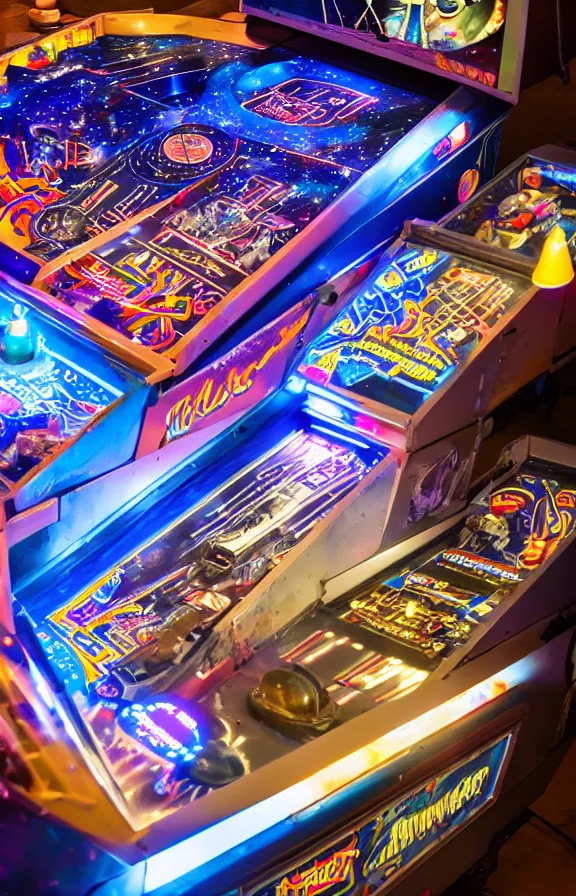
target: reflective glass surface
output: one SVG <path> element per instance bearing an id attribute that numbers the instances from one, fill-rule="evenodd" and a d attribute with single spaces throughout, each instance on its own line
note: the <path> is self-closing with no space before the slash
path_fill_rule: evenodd
<path id="1" fill-rule="evenodd" d="M 105 761 L 109 773 L 124 795 L 130 815 L 139 822 L 172 810 L 249 771 L 254 761 L 235 743 L 235 726 L 207 694 L 217 684 L 221 665 L 227 678 L 233 671 L 235 648 L 231 643 L 229 659 L 214 664 L 209 652 L 221 636 L 214 627 L 265 580 L 388 452 L 345 438 L 300 411 L 298 399 L 279 421 L 261 416 L 250 438 L 224 457 L 208 451 L 202 464 L 186 461 L 178 475 L 181 485 L 154 486 L 140 502 L 108 521 L 90 549 L 89 571 L 82 545 L 60 568 L 52 587 L 47 588 L 35 581 L 20 596 L 36 642 L 41 649 L 47 674 L 63 688 L 88 740 Z M 260 591 L 261 612 L 267 613 L 266 588 Z M 257 764 L 267 760 L 260 752 Z"/>
<path id="2" fill-rule="evenodd" d="M 369 278 L 325 331 L 312 342 L 298 370 L 315 383 L 346 389 L 402 411 L 413 412 L 460 368 L 499 320 L 527 290 L 528 281 L 439 250 L 408 243 L 394 255 L 385 255 Z"/>
<path id="3" fill-rule="evenodd" d="M 530 464 L 503 486 L 494 490 L 482 501 L 472 506 L 462 525 L 454 528 L 442 542 L 415 555 L 394 572 L 371 582 L 331 604 L 331 612 L 339 618 L 385 638 L 408 650 L 408 654 L 434 663 L 468 641 L 494 609 L 549 558 L 576 528 L 576 483 L 572 476 Z"/>
<path id="4" fill-rule="evenodd" d="M 434 100 L 280 47 L 259 51 L 191 37 L 105 37 L 94 38 L 84 47 L 37 48 L 5 70 L 0 106 L 3 136 L 0 140 L 0 241 L 45 263 L 116 227 L 124 233 L 57 271 L 48 280 L 51 290 L 67 304 L 91 314 L 140 343 L 162 352 L 174 344 L 230 292 L 305 228 L 434 107 Z"/>
<path id="5" fill-rule="evenodd" d="M 106 358 L 105 354 L 94 346 L 85 347 L 82 340 L 30 304 L 26 293 L 0 279 L 0 495 L 9 491 L 17 482 L 43 462 L 51 459 L 85 430 L 92 420 L 136 385 L 136 378 Z"/>
<path id="6" fill-rule="evenodd" d="M 445 228 L 462 233 L 494 246 L 516 252 L 535 260 L 539 258 L 546 237 L 558 223 L 564 231 L 572 254 L 576 259 L 576 172 L 568 167 L 529 157 L 512 170 L 495 179 L 475 197 L 443 222 Z"/>

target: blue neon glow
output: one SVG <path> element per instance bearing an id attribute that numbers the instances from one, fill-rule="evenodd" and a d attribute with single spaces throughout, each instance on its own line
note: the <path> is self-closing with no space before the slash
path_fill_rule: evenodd
<path id="1" fill-rule="evenodd" d="M 295 784 L 252 806 L 149 857 L 146 862 L 145 893 L 150 893 L 199 868 L 293 815 L 313 805 L 336 790 L 352 782 L 424 739 L 444 729 L 469 713 L 502 695 L 504 689 L 509 690 L 525 682 L 531 676 L 533 666 L 530 660 L 523 659 L 490 678 L 400 727 L 385 734 L 365 747 Z"/>
<path id="2" fill-rule="evenodd" d="M 105 440 L 101 441 L 102 465 L 95 450 L 84 452 L 89 430 L 106 413 L 116 419 L 111 407 L 123 399 L 123 425 L 136 427 L 147 395 L 144 383 L 95 345 L 87 344 L 69 328 L 41 310 L 35 295 L 0 275 L 0 497 L 14 492 L 20 481 L 32 471 L 37 473 L 33 481 L 28 480 L 18 498 L 19 506 L 28 506 L 70 484 L 85 481 L 87 462 L 93 475 L 112 467 L 107 465 Z M 125 447 L 114 446 L 118 463 L 130 456 L 134 448 L 134 436 Z M 138 409 L 132 415 L 129 409 L 130 393 L 138 394 L 138 387 L 142 387 Z M 64 447 L 76 454 L 74 460 L 62 460 Z"/>
<path id="3" fill-rule="evenodd" d="M 344 415 L 342 409 L 326 398 L 322 398 L 311 394 L 307 399 L 307 405 L 309 409 L 313 414 L 321 416 L 328 419 L 339 420 L 343 419 Z"/>
<path id="4" fill-rule="evenodd" d="M 308 225 L 341 194 L 386 155 L 402 137 L 434 109 L 433 99 L 279 47 L 262 52 L 208 40 L 188 38 L 93 38 L 86 47 L 31 53 L 28 66 L 9 68 L 4 94 L 14 98 L 19 116 L 7 114 L 4 156 L 7 181 L 19 197 L 10 208 L 11 243 L 42 264 L 110 229 L 126 223 L 125 234 L 54 273 L 49 282 L 54 294 L 149 348 L 163 352 L 197 324 L 221 300 Z M 162 202 L 167 206 L 128 231 L 130 220 Z M 383 192 L 381 176 L 364 182 L 367 191 Z"/>
<path id="5" fill-rule="evenodd" d="M 338 438 L 343 441 L 361 448 L 365 449 L 369 448 L 367 444 L 342 433 L 338 431 Z M 312 424 L 311 429 L 327 434 L 334 437 L 334 430 L 316 424 Z M 351 431 L 356 431 L 351 427 L 350 427 Z"/>

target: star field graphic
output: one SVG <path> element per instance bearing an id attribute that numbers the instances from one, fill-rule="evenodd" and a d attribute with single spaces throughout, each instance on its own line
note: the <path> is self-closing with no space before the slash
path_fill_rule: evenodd
<path id="1" fill-rule="evenodd" d="M 33 67 L 9 68 L 3 102 L 8 127 L 1 143 L 0 238 L 44 264 L 115 228 L 123 233 L 55 271 L 46 282 L 64 303 L 89 313 L 143 345 L 160 352 L 170 348 L 230 292 L 298 234 L 380 159 L 435 106 L 430 98 L 282 48 L 256 51 L 194 38 L 105 38 L 80 48 L 64 50 L 52 59 L 31 53 Z"/>

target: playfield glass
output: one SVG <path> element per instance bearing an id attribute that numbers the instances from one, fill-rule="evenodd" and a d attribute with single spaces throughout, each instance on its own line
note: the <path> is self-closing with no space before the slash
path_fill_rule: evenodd
<path id="1" fill-rule="evenodd" d="M 90 562 L 82 548 L 66 564 L 68 571 L 45 588 L 38 582 L 30 583 L 18 594 L 23 606 L 20 623 L 41 648 L 47 672 L 74 707 L 90 739 L 105 758 L 110 773 L 126 796 L 129 810 L 138 816 L 167 811 L 206 792 L 207 781 L 196 767 L 194 755 L 214 739 L 226 753 L 229 748 L 212 712 L 199 736 L 184 707 L 187 700 L 196 721 L 206 715 L 208 707 L 196 703 L 206 688 L 211 652 L 218 638 L 214 627 L 264 580 L 323 518 L 327 516 L 387 452 L 340 436 L 301 411 L 299 402 L 289 396 L 290 410 L 260 422 L 253 437 L 227 451 L 224 436 L 220 444 L 221 456 L 208 452 L 204 463 L 187 460 L 162 489 L 155 485 L 123 517 L 110 519 L 89 548 Z M 243 762 L 227 753 L 233 767 L 244 773 Z M 176 752 L 166 745 L 180 742 Z M 156 797 L 148 785 L 156 781 Z M 140 761 L 131 761 L 140 749 Z"/>
<path id="2" fill-rule="evenodd" d="M 30 305 L 28 294 L 4 279 L 0 279 L 0 498 L 5 498 L 19 482 L 36 474 L 39 468 L 54 460 L 84 432 L 130 392 L 135 391 L 141 382 L 118 362 L 114 362 L 94 345 L 85 345 L 84 341 L 51 317 Z M 65 477 L 74 476 L 74 465 L 80 465 L 79 456 L 74 454 Z M 47 485 L 52 492 L 58 483 L 50 473 Z M 92 471 L 97 469 L 92 461 Z"/>
<path id="3" fill-rule="evenodd" d="M 470 514 L 440 542 L 414 556 L 403 566 L 384 578 L 376 579 L 331 604 L 330 609 L 335 616 L 391 641 L 410 655 L 433 664 L 468 642 L 492 611 L 551 556 L 576 527 L 576 480 L 568 474 L 558 477 L 536 463 L 529 463 L 503 486 L 495 489 L 479 503 L 472 505 Z"/>
<path id="4" fill-rule="evenodd" d="M 0 265 L 24 280 L 65 253 L 81 255 L 48 275 L 48 288 L 66 304 L 94 316 L 140 344 L 161 352 L 171 347 L 229 293 L 295 237 L 434 108 L 436 100 L 282 47 L 256 50 L 215 41 L 183 36 L 99 36 L 95 22 L 85 28 L 85 46 L 41 46 L 19 53 L 0 70 L 0 175 Z M 78 247 L 94 239 L 98 242 L 83 255 Z"/>
<path id="5" fill-rule="evenodd" d="M 517 252 L 533 260 L 538 260 L 547 236 L 556 225 L 560 225 L 565 233 L 572 255 L 576 259 L 576 174 L 574 170 L 555 163 L 527 157 L 521 164 L 509 169 L 501 176 L 493 181 L 460 209 L 443 221 L 443 225 L 448 229 L 471 236 L 490 245 Z"/>
<path id="6" fill-rule="evenodd" d="M 384 256 L 368 280 L 328 328 L 315 339 L 307 350 L 298 371 L 319 385 L 345 389 L 407 413 L 413 412 L 460 368 L 499 320 L 525 292 L 529 284 L 523 279 L 430 247 L 424 247 L 408 242 L 395 254 Z"/>

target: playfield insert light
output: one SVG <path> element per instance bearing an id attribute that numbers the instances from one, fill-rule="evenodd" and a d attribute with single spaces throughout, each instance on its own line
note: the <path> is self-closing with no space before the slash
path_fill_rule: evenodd
<path id="1" fill-rule="evenodd" d="M 0 345 L 0 356 L 4 362 L 11 365 L 15 365 L 27 362 L 33 359 L 34 355 L 34 347 L 32 335 L 27 320 L 21 317 L 17 317 L 10 320 L 6 326 Z"/>

